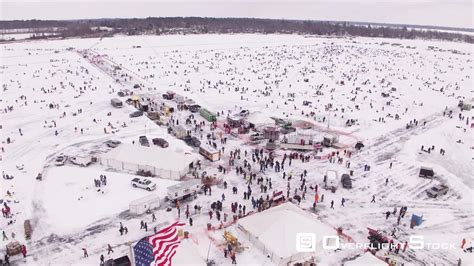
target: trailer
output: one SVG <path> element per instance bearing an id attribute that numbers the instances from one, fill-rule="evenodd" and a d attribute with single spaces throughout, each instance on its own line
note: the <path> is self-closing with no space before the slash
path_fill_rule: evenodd
<path id="1" fill-rule="evenodd" d="M 221 155 L 220 151 L 214 148 L 207 144 L 201 144 L 199 148 L 199 153 L 208 159 L 213 162 L 220 160 L 220 155 Z"/>
<path id="2" fill-rule="evenodd" d="M 184 181 L 178 184 L 171 186 L 167 188 L 167 199 L 171 201 L 177 201 L 175 200 L 185 199 L 192 196 L 196 196 L 199 191 L 201 190 L 202 186 L 201 180 L 197 179 L 192 179 L 194 180 Z"/>
<path id="3" fill-rule="evenodd" d="M 331 147 L 335 145 L 338 141 L 338 137 L 334 135 L 328 134 L 323 137 L 322 145 L 327 147 Z"/>
<path id="4" fill-rule="evenodd" d="M 131 202 L 129 206 L 129 212 L 136 215 L 140 215 L 145 213 L 149 210 L 151 210 L 159 208 L 161 204 L 161 200 L 159 196 L 157 195 L 148 195 L 148 196 L 141 198 Z"/>
<path id="5" fill-rule="evenodd" d="M 201 108 L 199 111 L 200 115 L 208 121 L 211 122 L 213 122 L 217 120 L 216 114 L 215 114 L 208 110 L 204 108 Z"/>
<path id="6" fill-rule="evenodd" d="M 183 126 L 179 125 L 171 127 L 171 131 L 174 136 L 179 139 L 184 139 L 187 135 L 187 131 Z"/>

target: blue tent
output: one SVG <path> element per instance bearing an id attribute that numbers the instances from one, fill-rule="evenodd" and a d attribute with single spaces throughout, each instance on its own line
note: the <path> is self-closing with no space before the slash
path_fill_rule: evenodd
<path id="1" fill-rule="evenodd" d="M 414 225 L 421 225 L 423 218 L 422 220 L 422 216 L 418 216 L 414 214 L 413 213 L 411 220 L 413 224 L 414 222 Z"/>

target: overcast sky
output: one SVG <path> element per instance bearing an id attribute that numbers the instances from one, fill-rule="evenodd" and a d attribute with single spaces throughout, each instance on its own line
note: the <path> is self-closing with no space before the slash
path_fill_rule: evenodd
<path id="1" fill-rule="evenodd" d="M 129 18 L 189 16 L 220 17 L 248 17 L 286 19 L 302 19 L 348 21 L 373 22 L 444 26 L 470 28 L 474 28 L 473 15 L 473 0 L 315 0 L 311 1 L 303 0 L 292 1 L 288 0 L 267 1 L 263 0 L 240 0 L 206 0 L 202 1 L 194 0 L 154 0 L 124 0 L 120 1 L 114 0 L 64 0 L 60 1 L 22 0 L 0 0 L 0 20 L 27 19 L 78 19 L 101 18 Z"/>

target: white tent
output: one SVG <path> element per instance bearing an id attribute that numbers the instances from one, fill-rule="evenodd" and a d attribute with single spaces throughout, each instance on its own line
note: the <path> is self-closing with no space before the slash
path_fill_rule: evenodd
<path id="1" fill-rule="evenodd" d="M 243 218 L 238 221 L 238 227 L 245 235 L 248 240 L 255 246 L 260 249 L 277 265 L 286 265 L 292 262 L 299 262 L 314 259 L 323 252 L 322 244 L 323 236 L 336 235 L 336 231 L 329 226 L 321 222 L 313 215 L 302 210 L 292 203 L 288 202 L 253 215 Z M 299 252 L 296 250 L 297 236 L 300 233 L 311 233 L 315 235 L 316 242 L 315 244 L 316 252 Z"/>
<path id="2" fill-rule="evenodd" d="M 176 253 L 172 260 L 172 265 L 175 266 L 197 266 L 206 265 L 205 260 L 202 258 L 197 249 L 197 245 L 193 243 L 190 239 L 183 239 L 176 250 Z"/>
<path id="3" fill-rule="evenodd" d="M 183 151 L 174 151 L 170 149 L 165 149 L 152 146 L 153 147 L 147 147 L 139 145 L 133 145 L 123 144 L 118 147 L 100 156 L 100 163 L 108 167 L 118 170 L 136 171 L 141 170 L 150 171 L 156 176 L 167 179 L 178 180 L 189 172 L 191 164 L 197 161 L 198 156 L 196 153 Z"/>
<path id="4" fill-rule="evenodd" d="M 261 112 L 257 111 L 250 114 L 246 119 L 247 121 L 255 127 L 267 126 L 274 125 L 275 123 L 275 121 L 268 116 L 264 114 Z"/>
<path id="5" fill-rule="evenodd" d="M 368 265 L 375 266 L 387 266 L 388 264 L 381 260 L 376 257 L 369 252 L 367 252 L 362 255 L 358 257 L 354 260 L 350 261 L 344 263 L 344 266 L 364 266 Z"/>

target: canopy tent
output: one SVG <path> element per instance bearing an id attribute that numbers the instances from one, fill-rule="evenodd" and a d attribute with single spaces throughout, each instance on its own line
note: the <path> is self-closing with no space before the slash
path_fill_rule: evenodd
<path id="1" fill-rule="evenodd" d="M 298 262 L 315 259 L 317 255 L 321 255 L 324 251 L 322 247 L 323 235 L 335 235 L 336 233 L 334 229 L 318 220 L 315 216 L 302 210 L 292 203 L 288 202 L 253 215 L 243 218 L 238 221 L 238 227 L 245 235 L 248 240 L 255 246 L 261 249 L 276 265 L 286 265 L 291 262 Z M 316 252 L 297 252 L 296 247 L 297 235 L 300 233 L 313 233 L 316 237 Z"/>
<path id="2" fill-rule="evenodd" d="M 257 111 L 252 113 L 246 118 L 247 122 L 251 124 L 253 127 L 257 127 L 266 126 L 275 125 L 275 121 L 268 116 L 264 114 L 261 112 Z"/>
<path id="3" fill-rule="evenodd" d="M 204 266 L 206 265 L 205 261 L 198 252 L 197 245 L 193 243 L 190 239 L 183 239 L 176 250 L 176 253 L 172 260 L 172 265 L 175 266 L 191 266 L 189 265 L 196 266 Z"/>
<path id="4" fill-rule="evenodd" d="M 190 151 L 165 149 L 152 146 L 153 147 L 148 147 L 137 145 L 123 144 L 118 147 L 100 156 L 100 163 L 106 166 L 117 170 L 138 171 L 140 170 L 149 171 L 156 176 L 167 179 L 178 180 L 189 172 L 195 161 L 197 161 L 198 155 Z"/>

